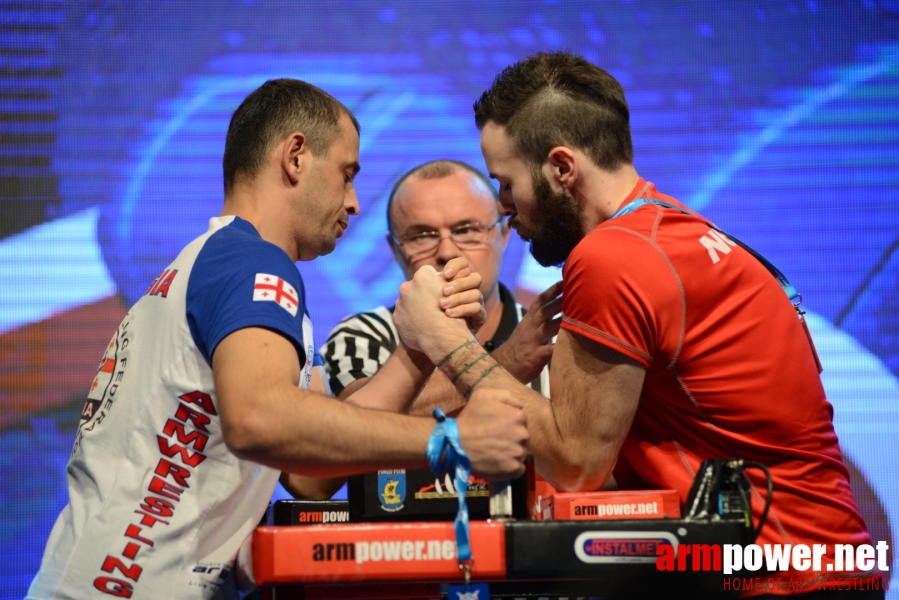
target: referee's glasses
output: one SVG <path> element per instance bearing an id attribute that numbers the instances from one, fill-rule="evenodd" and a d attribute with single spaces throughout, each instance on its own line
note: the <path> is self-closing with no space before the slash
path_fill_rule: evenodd
<path id="1" fill-rule="evenodd" d="M 392 232 L 389 234 L 394 243 L 403 249 L 407 256 L 412 261 L 436 255 L 438 247 L 443 239 L 449 237 L 458 248 L 463 249 L 475 248 L 485 244 L 491 231 L 503 221 L 503 216 L 496 221 L 489 225 L 474 221 L 462 224 L 452 229 L 447 237 L 436 231 L 425 231 L 406 236 L 402 239 L 396 238 Z"/>

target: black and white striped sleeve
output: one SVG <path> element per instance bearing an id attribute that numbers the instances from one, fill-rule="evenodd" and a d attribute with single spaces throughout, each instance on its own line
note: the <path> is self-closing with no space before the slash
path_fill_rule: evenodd
<path id="1" fill-rule="evenodd" d="M 346 386 L 356 380 L 373 376 L 387 360 L 399 344 L 399 337 L 394 324 L 392 312 L 383 306 L 371 311 L 357 314 L 346 318 L 336 326 L 320 350 L 329 379 L 330 387 L 335 396 L 340 394 Z"/>

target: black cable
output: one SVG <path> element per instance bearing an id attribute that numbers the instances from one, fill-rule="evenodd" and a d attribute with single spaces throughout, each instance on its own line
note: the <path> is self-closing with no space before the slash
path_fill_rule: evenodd
<path id="1" fill-rule="evenodd" d="M 773 479 L 769 471 L 765 465 L 757 462 L 744 462 L 744 469 L 755 468 L 764 472 L 767 480 L 767 495 L 764 507 L 759 519 L 758 525 L 753 531 L 752 537 L 754 543 L 766 521 L 773 495 Z M 751 504 L 747 498 L 747 505 L 751 507 Z"/>

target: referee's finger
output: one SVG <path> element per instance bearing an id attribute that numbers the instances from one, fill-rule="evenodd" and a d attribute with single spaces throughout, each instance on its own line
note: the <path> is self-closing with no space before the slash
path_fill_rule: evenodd
<path id="1" fill-rule="evenodd" d="M 467 258 L 460 256 L 461 257 L 456 257 L 447 262 L 443 270 L 444 278 L 448 281 L 453 280 L 461 274 L 465 276 L 471 273 L 471 270 Z"/>
<path id="2" fill-rule="evenodd" d="M 472 273 L 466 276 L 458 276 L 443 286 L 443 295 L 448 296 L 468 290 L 474 290 L 478 289 L 482 281 L 481 276 L 477 273 Z"/>
<path id="3" fill-rule="evenodd" d="M 476 303 L 483 304 L 483 298 L 479 289 L 475 288 L 453 293 L 452 295 L 441 298 L 438 303 L 440 307 L 446 309 L 470 303 Z"/>
<path id="4" fill-rule="evenodd" d="M 446 315 L 452 318 L 467 318 L 479 316 L 483 309 L 482 305 L 478 303 L 469 303 L 447 309 L 444 311 Z"/>

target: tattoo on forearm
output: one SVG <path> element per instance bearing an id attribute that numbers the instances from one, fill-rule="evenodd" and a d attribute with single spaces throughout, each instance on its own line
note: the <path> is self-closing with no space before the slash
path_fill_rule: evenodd
<path id="1" fill-rule="evenodd" d="M 463 368 L 455 375 L 451 378 L 451 382 L 455 385 L 459 379 L 463 375 L 473 366 L 480 361 L 483 360 L 489 356 L 486 352 L 482 352 L 478 357 L 471 362 L 463 366 Z"/>
<path id="2" fill-rule="evenodd" d="M 473 340 L 467 340 L 449 353 L 437 364 L 434 366 L 438 369 L 449 361 L 454 354 L 463 349 L 475 344 L 476 342 Z"/>
<path id="3" fill-rule="evenodd" d="M 494 370 L 499 367 L 500 367 L 500 363 L 495 363 L 491 366 L 483 370 L 478 379 L 471 384 L 464 393 L 463 395 L 465 398 L 469 398 L 471 394 L 478 384 L 483 380 Z"/>

